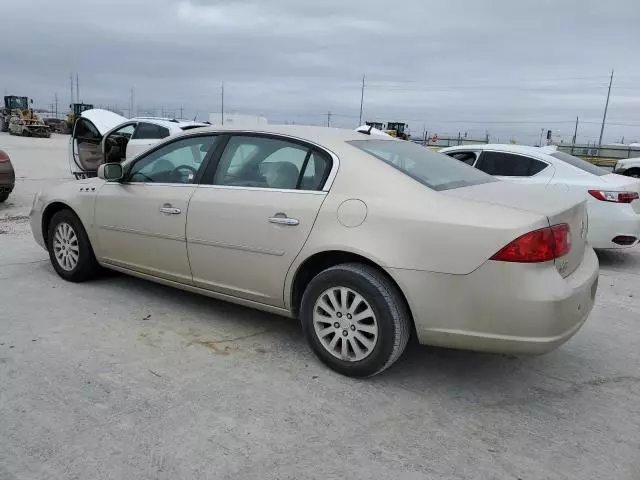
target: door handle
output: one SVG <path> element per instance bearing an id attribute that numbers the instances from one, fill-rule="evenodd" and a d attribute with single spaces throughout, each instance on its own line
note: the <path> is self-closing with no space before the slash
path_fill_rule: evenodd
<path id="1" fill-rule="evenodd" d="M 272 217 L 268 218 L 268 221 L 271 223 L 290 226 L 295 226 L 299 225 L 299 220 L 294 218 L 287 217 L 285 213 L 277 213 Z"/>
<path id="2" fill-rule="evenodd" d="M 163 206 L 158 209 L 162 213 L 170 215 L 177 215 L 181 214 L 181 209 L 174 207 L 171 206 L 171 204 L 164 204 Z"/>

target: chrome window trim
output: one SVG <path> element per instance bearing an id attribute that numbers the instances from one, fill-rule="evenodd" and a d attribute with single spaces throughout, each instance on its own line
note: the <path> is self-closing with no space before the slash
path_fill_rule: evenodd
<path id="1" fill-rule="evenodd" d="M 239 186 L 227 185 L 219 185 L 201 184 L 195 185 L 199 188 L 206 189 L 237 190 L 264 191 L 267 192 L 294 193 L 300 194 L 315 195 L 326 195 L 328 191 L 322 190 L 309 190 L 289 189 L 262 187 Z"/>

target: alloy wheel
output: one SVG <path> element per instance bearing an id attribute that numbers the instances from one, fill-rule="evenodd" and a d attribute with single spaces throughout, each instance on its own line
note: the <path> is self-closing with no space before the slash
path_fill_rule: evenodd
<path id="1" fill-rule="evenodd" d="M 378 324 L 374 311 L 366 300 L 358 293 L 350 288 L 342 286 L 328 288 L 319 296 L 314 305 L 313 314 L 313 326 L 320 343 L 331 355 L 344 361 L 354 362 L 363 360 L 371 354 L 377 342 L 379 333 Z"/>
<path id="2" fill-rule="evenodd" d="M 71 271 L 77 266 L 79 258 L 79 247 L 78 238 L 73 228 L 67 222 L 62 222 L 57 225 L 53 238 L 53 248 L 55 257 L 60 267 L 67 271 Z"/>

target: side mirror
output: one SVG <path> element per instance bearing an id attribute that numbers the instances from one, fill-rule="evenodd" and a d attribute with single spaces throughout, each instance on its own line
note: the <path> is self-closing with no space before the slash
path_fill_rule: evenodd
<path id="1" fill-rule="evenodd" d="M 97 173 L 98 177 L 107 181 L 112 182 L 119 181 L 123 179 L 124 174 L 124 170 L 121 164 L 117 163 L 106 163 L 99 166 Z"/>
<path id="2" fill-rule="evenodd" d="M 33 104 L 33 99 L 30 99 L 30 103 Z"/>

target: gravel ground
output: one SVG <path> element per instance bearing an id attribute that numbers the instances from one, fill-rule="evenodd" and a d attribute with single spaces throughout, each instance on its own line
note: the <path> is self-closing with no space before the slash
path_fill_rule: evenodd
<path id="1" fill-rule="evenodd" d="M 0 211 L 0 479 L 263 479 L 268 478 L 317 479 L 640 479 L 640 250 L 600 254 L 602 269 L 596 307 L 582 331 L 553 353 L 537 357 L 503 356 L 412 346 L 394 368 L 371 380 L 361 381 L 341 377 L 320 365 L 310 353 L 295 322 L 116 274 L 89 283 L 73 284 L 60 280 L 49 265 L 47 255 L 33 242 L 26 217 L 34 191 L 70 177 L 66 159 L 67 137 L 53 135 L 52 139 L 23 139 L 0 134 L 0 146 L 10 153 L 19 177 L 15 192 Z"/>

